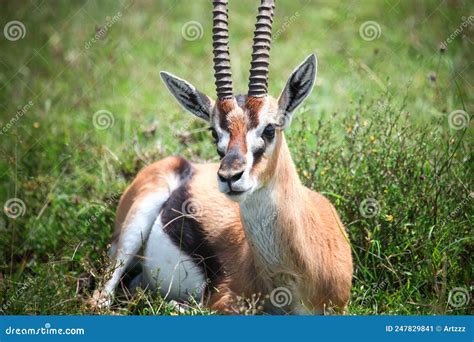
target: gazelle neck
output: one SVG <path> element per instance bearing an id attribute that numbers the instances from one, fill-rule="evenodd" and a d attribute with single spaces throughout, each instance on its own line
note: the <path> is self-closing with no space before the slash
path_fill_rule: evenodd
<path id="1" fill-rule="evenodd" d="M 257 265 L 259 264 L 263 270 L 272 273 L 284 272 L 288 265 L 286 260 L 291 259 L 291 252 L 300 249 L 295 241 L 301 241 L 297 236 L 304 234 L 298 232 L 304 229 L 300 223 L 304 208 L 304 189 L 299 179 L 283 134 L 279 133 L 274 152 L 269 162 L 267 175 L 264 175 L 264 186 L 248 196 L 241 204 L 241 215 L 247 238 L 256 257 Z"/>

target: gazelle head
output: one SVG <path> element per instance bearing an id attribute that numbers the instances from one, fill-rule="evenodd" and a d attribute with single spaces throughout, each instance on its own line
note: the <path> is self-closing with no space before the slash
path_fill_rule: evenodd
<path id="1" fill-rule="evenodd" d="M 237 201 L 243 200 L 249 194 L 265 185 L 274 167 L 278 151 L 276 147 L 283 138 L 282 132 L 290 123 L 294 111 L 310 93 L 315 81 L 317 69 L 316 57 L 312 54 L 293 71 L 278 99 L 267 94 L 269 57 L 271 42 L 271 31 L 274 9 L 274 0 L 262 0 L 258 12 L 254 38 L 248 94 L 233 96 L 228 39 L 228 27 L 227 0 L 215 0 L 213 14 L 213 43 L 215 79 L 217 94 L 216 101 L 199 91 L 190 83 L 167 72 L 161 72 L 161 76 L 168 89 L 185 109 L 208 122 L 221 160 L 217 176 L 220 191 Z"/>

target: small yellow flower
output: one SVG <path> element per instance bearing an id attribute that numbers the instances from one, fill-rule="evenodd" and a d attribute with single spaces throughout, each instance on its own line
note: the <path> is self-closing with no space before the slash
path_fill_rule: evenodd
<path id="1" fill-rule="evenodd" d="M 385 217 L 386 221 L 391 222 L 392 222 L 394 218 L 393 215 L 386 215 Z"/>
<path id="2" fill-rule="evenodd" d="M 38 128 L 40 127 L 40 123 L 38 122 L 34 122 L 33 125 L 33 127 L 37 129 Z"/>
<path id="3" fill-rule="evenodd" d="M 388 189 L 384 189 L 384 193 L 388 193 Z"/>
<path id="4" fill-rule="evenodd" d="M 370 136 L 370 140 L 373 142 L 377 141 L 376 140 L 375 136 Z"/>
<path id="5" fill-rule="evenodd" d="M 354 129 L 350 126 L 346 128 L 346 132 L 349 134 L 351 134 L 353 130 Z"/>
<path id="6" fill-rule="evenodd" d="M 325 172 L 324 170 L 319 173 L 321 174 L 319 175 L 324 176 Z"/>
<path id="7" fill-rule="evenodd" d="M 367 126 L 368 125 L 368 121 L 366 120 L 363 121 L 363 126 Z"/>
<path id="8" fill-rule="evenodd" d="M 304 177 L 309 178 L 309 174 L 305 169 L 303 172 Z"/>
<path id="9" fill-rule="evenodd" d="M 371 152 L 373 153 L 377 153 L 377 149 L 372 149 Z"/>

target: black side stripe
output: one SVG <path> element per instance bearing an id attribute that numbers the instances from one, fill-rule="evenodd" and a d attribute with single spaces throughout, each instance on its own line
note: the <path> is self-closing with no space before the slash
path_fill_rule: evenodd
<path id="1" fill-rule="evenodd" d="M 188 190 L 188 181 L 174 191 L 162 208 L 162 221 L 165 231 L 177 247 L 182 251 L 191 257 L 195 264 L 201 268 L 205 276 L 206 280 L 209 280 L 211 284 L 216 284 L 223 275 L 222 266 L 215 253 L 212 247 L 206 239 L 202 225 L 191 215 L 183 215 L 183 203 L 190 198 Z"/>

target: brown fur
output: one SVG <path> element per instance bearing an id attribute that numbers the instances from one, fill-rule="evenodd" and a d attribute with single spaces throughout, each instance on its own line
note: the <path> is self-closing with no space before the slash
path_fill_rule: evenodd
<path id="1" fill-rule="evenodd" d="M 231 302 L 235 295 L 250 295 L 257 290 L 259 286 L 254 286 L 256 273 L 241 223 L 239 205 L 226 197 L 217 189 L 215 177 L 219 164 L 193 164 L 194 175 L 190 184 L 189 192 L 192 198 L 206 207 L 201 216 L 197 218 L 207 234 L 207 238 L 217 253 L 227 275 L 221 284 L 217 284 L 209 301 L 211 308 L 224 312 L 234 311 Z M 151 192 L 155 191 L 159 188 L 167 187 L 166 176 L 177 172 L 183 162 L 183 158 L 175 157 L 169 157 L 152 164 L 142 170 L 123 194 L 117 210 L 115 231 L 112 240 L 119 245 L 122 229 L 126 229 L 128 220 L 132 218 L 136 209 L 140 204 L 141 200 Z"/>
<path id="2" fill-rule="evenodd" d="M 280 229 L 281 239 L 286 242 L 287 250 L 284 254 L 285 266 L 302 279 L 296 282 L 300 285 L 299 290 L 307 306 L 322 310 L 326 304 L 331 303 L 341 308 L 345 306 L 349 298 L 352 278 L 352 262 L 351 251 L 345 230 L 332 205 L 323 195 L 312 191 L 303 186 L 299 180 L 287 146 L 282 133 L 280 133 L 280 144 L 276 162 L 273 157 L 269 166 L 269 170 L 273 169 L 272 183 L 279 185 L 277 201 L 280 209 L 276 229 Z M 264 177 L 270 177 L 267 173 Z"/>
<path id="3" fill-rule="evenodd" d="M 228 130 L 228 126 L 227 115 L 233 111 L 234 109 L 238 107 L 238 106 L 234 98 L 230 98 L 232 99 L 220 99 L 216 101 L 216 107 L 218 111 L 219 115 L 219 120 L 221 124 L 222 129 L 227 130 Z"/>
<path id="4" fill-rule="evenodd" d="M 141 201 L 139 201 L 150 193 L 154 192 L 159 188 L 168 188 L 167 175 L 178 171 L 183 167 L 186 162 L 183 158 L 177 157 L 168 157 L 152 164 L 140 171 L 130 186 L 126 189 L 121 198 L 117 209 L 117 213 L 115 221 L 115 229 L 112 238 L 112 242 L 118 242 L 122 227 L 127 227 L 126 223 L 127 217 L 130 218 L 135 206 L 139 205 Z"/>
<path id="5" fill-rule="evenodd" d="M 273 176 L 265 174 L 280 186 L 278 201 L 281 205 L 276 228 L 284 242 L 283 264 L 278 272 L 286 273 L 299 284 L 298 290 L 305 305 L 311 309 L 324 309 L 325 305 L 332 304 L 342 308 L 347 304 L 351 287 L 352 271 L 352 262 L 350 249 L 344 229 L 332 205 L 325 197 L 302 186 L 299 181 L 282 134 L 278 157 L 272 158 L 269 164 L 273 171 Z M 195 173 L 190 185 L 190 196 L 206 207 L 203 216 L 199 218 L 208 239 L 222 263 L 227 275 L 221 284 L 216 284 L 209 302 L 210 308 L 224 312 L 237 312 L 233 304 L 237 295 L 250 296 L 255 293 L 269 293 L 273 288 L 271 279 L 266 278 L 268 274 L 247 242 L 238 204 L 230 200 L 220 193 L 216 186 L 215 176 L 218 168 L 218 164 L 194 165 Z M 148 192 L 164 185 L 162 176 L 167 172 L 174 172 L 179 168 L 180 158 L 170 157 L 149 166 L 142 171 L 124 194 L 118 208 L 115 238 L 119 237 L 119 231 L 124 225 L 124 219 Z"/>
<path id="6" fill-rule="evenodd" d="M 248 96 L 246 99 L 245 106 L 247 108 L 250 125 L 250 128 L 254 128 L 258 126 L 259 122 L 259 113 L 265 101 L 265 98 L 261 97 Z"/>
<path id="7" fill-rule="evenodd" d="M 345 230 L 332 204 L 322 195 L 306 188 L 300 182 L 282 131 L 277 129 L 275 146 L 272 155 L 264 157 L 254 167 L 252 171 L 258 178 L 262 186 L 273 190 L 276 195 L 273 200 L 277 208 L 277 217 L 273 229 L 278 238 L 278 243 L 280 250 L 280 261 L 278 265 L 269 265 L 262 258 L 249 237 L 246 225 L 246 216 L 239 204 L 229 199 L 217 189 L 216 174 L 220 165 L 215 164 L 193 165 L 194 171 L 189 184 L 189 193 L 192 199 L 199 202 L 205 209 L 199 219 L 208 241 L 217 255 L 224 269 L 225 276 L 220 283 L 215 284 L 208 304 L 211 308 L 224 312 L 236 312 L 235 299 L 237 295 L 250 296 L 255 293 L 269 294 L 282 281 L 294 284 L 294 290 L 297 297 L 310 310 L 324 310 L 329 304 L 343 309 L 348 303 L 353 272 L 351 250 Z M 127 220 L 133 215 L 134 209 L 149 192 L 166 186 L 166 174 L 179 173 L 183 162 L 182 158 L 170 157 L 153 164 L 141 171 L 122 197 L 118 208 L 114 240 L 119 243 L 120 231 L 126 227 Z M 230 124 L 233 144 L 242 144 L 247 129 L 245 116 L 235 112 L 242 109 L 229 100 L 217 101 L 217 107 L 235 116 Z M 246 102 L 252 107 L 248 112 L 262 107 L 257 98 Z M 276 108 L 275 100 L 271 98 L 267 108 Z"/>

